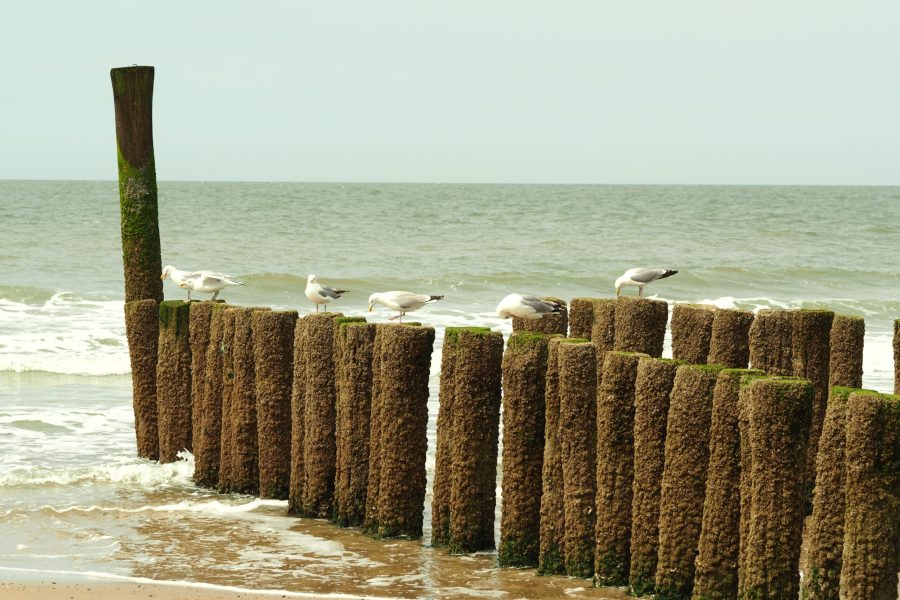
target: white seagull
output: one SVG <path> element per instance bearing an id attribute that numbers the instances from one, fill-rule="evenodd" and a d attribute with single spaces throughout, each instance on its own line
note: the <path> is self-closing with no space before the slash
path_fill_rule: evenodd
<path id="1" fill-rule="evenodd" d="M 219 292 L 226 287 L 232 285 L 245 285 L 245 284 L 227 275 L 208 271 L 182 271 L 171 265 L 166 265 L 162 271 L 161 279 L 171 278 L 177 285 L 187 290 L 187 302 L 191 302 L 191 291 L 202 293 L 213 293 L 211 300 L 215 300 Z"/>
<path id="2" fill-rule="evenodd" d="M 346 293 L 349 290 L 337 290 L 319 283 L 316 275 L 310 273 L 305 290 L 306 297 L 315 304 L 317 313 L 320 305 L 326 305 L 333 300 L 341 298 L 342 294 Z M 327 312 L 327 305 L 324 310 Z"/>
<path id="3" fill-rule="evenodd" d="M 402 316 L 409 312 L 416 310 L 431 302 L 443 299 L 442 295 L 431 295 L 417 294 L 405 291 L 390 291 L 371 294 L 368 301 L 368 310 L 372 312 L 374 304 L 378 303 L 392 310 L 398 311 L 399 314 L 389 318 L 389 320 L 398 319 L 402 322 Z"/>
<path id="4" fill-rule="evenodd" d="M 537 320 L 548 314 L 560 313 L 563 309 L 561 304 L 551 301 L 547 301 L 531 295 L 524 295 L 516 293 L 512 293 L 504 297 L 497 306 L 497 313 L 498 317 L 505 319 L 512 317 L 517 317 L 532 320 Z"/>
<path id="5" fill-rule="evenodd" d="M 654 269 L 646 268 L 633 268 L 628 270 L 615 281 L 616 296 L 620 295 L 621 288 L 625 286 L 637 286 L 639 290 L 639 296 L 641 296 L 644 286 L 653 281 L 671 276 L 678 273 L 678 271 L 658 268 Z"/>

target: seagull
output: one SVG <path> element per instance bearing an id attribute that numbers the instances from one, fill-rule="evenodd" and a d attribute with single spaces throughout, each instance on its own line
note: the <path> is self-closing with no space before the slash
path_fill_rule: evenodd
<path id="1" fill-rule="evenodd" d="M 531 295 L 525 295 L 514 293 L 508 295 L 501 300 L 497 308 L 497 313 L 498 317 L 505 319 L 512 317 L 517 317 L 532 320 L 537 320 L 548 314 L 560 313 L 563 309 L 559 303 L 551 301 L 546 301 Z"/>
<path id="2" fill-rule="evenodd" d="M 398 311 L 399 314 L 389 318 L 389 320 L 398 319 L 402 322 L 402 316 L 407 313 L 418 309 L 430 302 L 443 299 L 443 295 L 431 295 L 417 294 L 405 291 L 387 291 L 389 292 L 374 293 L 370 295 L 368 303 L 368 310 L 371 312 L 375 303 L 381 304 L 392 310 Z"/>
<path id="3" fill-rule="evenodd" d="M 227 275 L 208 271 L 196 271 L 192 272 L 180 270 L 171 265 L 166 265 L 163 270 L 161 280 L 171 278 L 178 286 L 187 290 L 187 302 L 191 302 L 191 292 L 213 293 L 211 300 L 215 300 L 220 290 L 230 285 L 245 285 L 245 284 Z"/>
<path id="4" fill-rule="evenodd" d="M 349 290 L 337 290 L 319 283 L 315 274 L 308 275 L 308 282 L 305 289 L 305 294 L 309 300 L 313 302 L 316 306 L 317 313 L 319 305 L 325 305 L 325 312 L 327 312 L 327 303 L 339 298 Z"/>
<path id="5" fill-rule="evenodd" d="M 628 270 L 620 277 L 615 281 L 616 296 L 619 297 L 621 288 L 625 286 L 637 286 L 639 290 L 639 296 L 641 296 L 644 286 L 653 281 L 671 276 L 678 273 L 677 270 L 638 268 L 633 268 Z"/>

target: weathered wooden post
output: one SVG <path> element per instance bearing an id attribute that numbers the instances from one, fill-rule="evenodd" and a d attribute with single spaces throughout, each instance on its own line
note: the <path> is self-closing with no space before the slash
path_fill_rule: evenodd
<path id="1" fill-rule="evenodd" d="M 504 431 L 501 528 L 499 551 L 499 566 L 530 567 L 539 565 L 541 478 L 544 450 L 546 373 L 550 336 L 540 334 L 520 333 L 510 336 L 502 362 L 503 414 L 503 427 Z"/>
<path id="2" fill-rule="evenodd" d="M 114 100 L 118 165 L 122 246 L 125 286 L 125 310 L 126 332 L 131 356 L 133 395 L 138 456 L 152 460 L 159 459 L 156 401 L 156 346 L 159 333 L 157 307 L 144 302 L 139 305 L 131 302 L 152 300 L 157 304 L 163 301 L 163 288 L 160 276 L 162 270 L 158 221 L 157 187 L 152 134 L 152 100 L 154 76 L 154 67 L 135 67 L 115 68 L 110 71 Z"/>
<path id="3" fill-rule="evenodd" d="M 669 307 L 665 301 L 622 296 L 616 299 L 615 306 L 615 350 L 625 352 L 635 352 L 647 354 L 653 357 L 660 357 L 662 353 Z"/>
<path id="4" fill-rule="evenodd" d="M 302 507 L 303 515 L 309 517 L 328 518 L 332 517 L 336 454 L 335 437 L 335 402 L 334 339 L 334 320 L 344 316 L 340 313 L 312 313 L 301 318 L 307 322 L 305 329 L 307 339 L 303 343 L 306 367 L 305 383 L 304 420 L 305 427 L 303 452 L 304 478 Z"/>
<path id="5" fill-rule="evenodd" d="M 125 319 L 132 377 L 133 403 L 138 457 L 150 460 L 159 460 L 159 445 L 156 374 L 159 334 L 159 303 L 154 299 L 133 300 L 125 304 Z"/>
<path id="6" fill-rule="evenodd" d="M 841 600 L 892 600 L 898 597 L 898 570 L 900 566 L 900 396 L 857 392 L 850 395 L 847 405 L 846 440 L 846 513 L 844 545 L 842 560 L 840 594 Z"/>
<path id="7" fill-rule="evenodd" d="M 738 583 L 743 598 L 798 598 L 800 573 L 799 564 L 804 516 L 805 466 L 813 392 L 812 384 L 804 380 L 790 377 L 757 378 L 741 389 L 741 400 L 749 414 L 749 440 L 751 459 L 751 488 L 749 529 L 745 560 L 744 581 Z"/>
<path id="8" fill-rule="evenodd" d="M 790 376 L 794 372 L 792 363 L 793 357 L 792 343 L 793 325 L 793 315 L 795 311 L 775 309 L 766 309 L 758 312 L 750 328 L 750 344 L 749 348 L 750 366 L 754 369 L 759 369 L 770 375 Z"/>
<path id="9" fill-rule="evenodd" d="M 259 462 L 259 493 L 261 498 L 288 499 L 290 477 L 291 414 L 293 343 L 294 332 L 298 315 L 296 311 L 254 311 L 251 318 L 253 351 L 255 371 L 257 427 Z"/>
<path id="10" fill-rule="evenodd" d="M 716 312 L 713 322 L 709 353 L 706 363 L 719 364 L 731 368 L 746 368 L 749 362 L 750 354 L 749 348 L 750 344 L 749 335 L 754 317 L 752 312 L 732 309 L 721 309 Z"/>
<path id="11" fill-rule="evenodd" d="M 361 526 L 364 520 L 369 468 L 372 384 L 372 365 L 376 325 L 354 317 L 345 317 L 335 321 L 337 328 L 335 343 L 335 364 L 337 386 L 336 439 L 335 518 L 340 526 Z"/>
<path id="12" fill-rule="evenodd" d="M 631 546 L 629 582 L 630 592 L 636 596 L 646 595 L 653 592 L 659 544 L 659 510 L 664 466 L 666 430 L 671 391 L 680 362 L 667 359 L 646 357 L 639 360 L 635 383 L 634 446 L 634 477 L 632 507 Z"/>
<path id="13" fill-rule="evenodd" d="M 865 320 L 861 317 L 835 314 L 830 336 L 829 379 L 828 388 L 839 387 L 859 388 L 862 384 L 863 362 L 863 351 L 865 331 Z"/>
<path id="14" fill-rule="evenodd" d="M 254 312 L 270 310 L 266 308 L 242 307 L 227 308 L 225 313 L 231 313 L 234 323 L 230 351 L 230 361 L 232 380 L 228 402 L 223 401 L 222 440 L 220 456 L 219 491 L 225 493 L 238 493 L 255 495 L 259 493 L 259 457 L 256 386 L 252 317 Z"/>
<path id="15" fill-rule="evenodd" d="M 421 538 L 426 484 L 425 462 L 427 449 L 428 381 L 435 333 L 433 328 L 399 324 L 382 327 L 376 335 L 381 337 L 379 367 L 380 403 L 380 466 L 377 511 L 377 534 L 383 538 L 405 536 L 412 538 Z"/>
<path id="16" fill-rule="evenodd" d="M 643 354 L 611 352 L 605 356 L 602 378 L 598 385 L 596 407 L 596 465 L 595 584 L 602 586 L 628 586 L 630 566 L 633 485 L 634 481 L 634 442 L 635 386 L 639 361 L 647 356 Z"/>
<path id="17" fill-rule="evenodd" d="M 160 463 L 174 462 L 177 458 L 177 453 L 185 450 L 192 451 L 191 386 L 191 356 L 189 323 L 190 317 L 190 304 L 177 300 L 159 303 L 159 338 L 156 377 Z"/>
<path id="18" fill-rule="evenodd" d="M 893 350 L 894 348 L 894 395 L 900 395 L 900 319 L 896 319 L 894 323 Z"/>
<path id="19" fill-rule="evenodd" d="M 659 534 L 659 551 L 655 585 L 656 598 L 662 599 L 689 599 L 692 591 L 698 542 L 701 530 L 709 455 L 709 440 L 714 388 L 721 365 L 682 365 L 677 370 L 671 394 L 665 445 L 665 458 L 660 505 Z"/>
<path id="20" fill-rule="evenodd" d="M 383 414 L 382 372 L 382 350 L 384 338 L 383 330 L 394 325 L 379 322 L 376 326 L 376 331 L 373 346 L 372 371 L 372 383 L 370 419 L 368 479 L 366 496 L 364 521 L 362 528 L 364 532 L 377 536 L 379 524 L 378 504 L 381 481 L 381 438 Z"/>
<path id="21" fill-rule="evenodd" d="M 565 301 L 559 298 L 551 297 L 542 297 L 543 300 L 555 302 L 562 306 L 561 312 L 548 314 L 539 319 L 531 320 L 518 317 L 513 317 L 513 332 L 526 332 L 567 335 L 568 331 L 568 309 Z"/>
<path id="22" fill-rule="evenodd" d="M 564 527 L 563 477 L 561 457 L 560 421 L 559 372 L 559 346 L 568 338 L 556 337 L 551 339 L 548 345 L 547 366 L 545 381 L 545 433 L 542 472 L 542 488 L 540 504 L 540 530 L 538 575 L 565 574 L 563 537 Z"/>
<path id="23" fill-rule="evenodd" d="M 222 312 L 222 321 L 221 342 L 219 347 L 221 352 L 220 362 L 221 372 L 221 410 L 219 420 L 220 435 L 218 444 L 219 452 L 219 458 L 215 463 L 217 478 L 214 487 L 219 490 L 224 482 L 230 477 L 233 471 L 231 447 L 235 444 L 234 437 L 233 401 L 235 396 L 234 345 L 236 311 L 227 309 Z"/>
<path id="24" fill-rule="evenodd" d="M 593 305 L 596 299 L 592 298 L 573 298 L 569 305 L 569 336 L 572 337 L 590 339 L 593 327 L 594 315 Z"/>
<path id="25" fill-rule="evenodd" d="M 705 364 L 710 351 L 713 324 L 717 309 L 711 305 L 693 304 L 677 304 L 673 307 L 671 324 L 672 342 L 672 355 L 674 360 L 681 360 L 691 364 Z"/>
<path id="26" fill-rule="evenodd" d="M 812 517 L 809 524 L 807 558 L 803 581 L 803 598 L 809 600 L 839 600 L 840 579 L 844 537 L 844 523 L 846 508 L 845 475 L 846 469 L 846 417 L 847 401 L 852 393 L 865 391 L 854 388 L 833 387 L 830 392 L 817 460 L 817 488 L 814 498 Z"/>
<path id="27" fill-rule="evenodd" d="M 598 361 L 597 370 L 598 379 L 602 378 L 605 357 L 606 353 L 615 349 L 616 323 L 615 319 L 617 302 L 613 297 L 605 299 L 596 299 L 593 304 L 593 320 L 591 333 L 589 338 L 595 346 Z"/>
<path id="28" fill-rule="evenodd" d="M 596 480 L 596 408 L 597 382 L 596 371 L 597 362 L 595 347 L 585 339 L 569 338 L 558 349 L 559 432 L 557 442 L 560 446 L 560 460 L 562 465 L 564 521 L 563 541 L 565 573 L 571 576 L 590 578 L 594 572 Z"/>
<path id="29" fill-rule="evenodd" d="M 495 548 L 494 526 L 501 390 L 501 371 L 503 347 L 503 336 L 498 332 L 464 329 L 458 332 L 459 338 L 454 376 L 456 390 L 454 399 L 451 450 L 452 473 L 450 495 L 450 525 L 448 547 L 451 553 L 466 553 Z"/>
<path id="30" fill-rule="evenodd" d="M 288 514 L 303 515 L 303 497 L 305 477 L 304 463 L 306 376 L 306 350 L 305 345 L 307 338 L 306 330 L 309 320 L 298 318 L 295 325 L 294 334 L 294 350 L 292 368 L 291 414 L 290 477 L 288 500 Z"/>
<path id="31" fill-rule="evenodd" d="M 191 316 L 190 320 L 192 353 L 192 399 L 193 437 L 192 442 L 195 465 L 194 480 L 196 485 L 213 489 L 217 487 L 219 470 L 223 380 L 222 366 L 224 351 L 223 342 L 224 310 L 228 305 L 216 302 L 199 302 L 191 304 Z M 203 355 L 202 367 L 198 358 L 199 353 Z"/>
<path id="32" fill-rule="evenodd" d="M 815 483 L 817 450 L 826 408 L 828 395 L 830 351 L 830 337 L 834 316 L 833 311 L 817 310 L 800 310 L 794 312 L 792 343 L 792 362 L 795 376 L 811 381 L 814 391 L 813 404 L 806 462 L 807 514 L 812 510 L 812 493 Z"/>
<path id="33" fill-rule="evenodd" d="M 714 390 L 710 434 L 708 471 L 702 525 L 698 546 L 693 599 L 737 598 L 740 531 L 740 470 L 739 395 L 741 383 L 749 378 L 765 376 L 762 371 L 728 368 L 719 373 Z"/>
<path id="34" fill-rule="evenodd" d="M 441 359 L 439 394 L 439 410 L 437 424 L 437 438 L 435 460 L 435 469 L 432 493 L 432 546 L 439 547 L 448 545 L 450 537 L 450 499 L 452 484 L 452 452 L 451 447 L 455 434 L 453 430 L 453 418 L 456 390 L 455 368 L 457 360 L 459 344 L 459 333 L 462 328 L 456 327 L 446 327 L 444 334 Z"/>

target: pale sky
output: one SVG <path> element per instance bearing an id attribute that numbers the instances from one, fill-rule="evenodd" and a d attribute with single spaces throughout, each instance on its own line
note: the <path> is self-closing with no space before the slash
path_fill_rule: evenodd
<path id="1" fill-rule="evenodd" d="M 135 64 L 155 66 L 154 135 L 159 180 L 598 183 L 898 185 L 900 180 L 900 7 L 898 1 L 696 0 L 545 1 L 515 0 L 300 0 L 279 2 L 99 1 L 7 2 L 0 13 L 0 179 L 116 179 L 117 172 L 110 68 Z"/>

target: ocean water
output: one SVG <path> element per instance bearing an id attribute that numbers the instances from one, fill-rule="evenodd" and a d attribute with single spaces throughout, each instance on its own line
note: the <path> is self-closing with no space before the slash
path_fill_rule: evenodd
<path id="1" fill-rule="evenodd" d="M 160 228 L 164 265 L 229 272 L 248 284 L 222 293 L 230 303 L 312 311 L 303 293 L 307 273 L 351 291 L 331 309 L 363 315 L 369 292 L 401 289 L 446 296 L 414 317 L 436 328 L 438 337 L 432 363 L 428 471 L 433 474 L 438 368 L 444 327 L 454 325 L 488 325 L 508 334 L 511 326 L 492 313 L 501 296 L 514 291 L 567 298 L 614 295 L 613 280 L 632 265 L 677 268 L 679 275 L 647 286 L 646 292 L 671 303 L 700 302 L 755 310 L 768 307 L 818 307 L 866 317 L 864 386 L 888 393 L 893 388 L 892 321 L 900 316 L 900 188 L 781 187 L 198 183 L 160 183 Z M 116 182 L 30 182 L 0 181 L 0 473 L 0 579 L 25 579 L 49 572 L 61 577 L 145 578 L 307 593 L 400 598 L 478 596 L 619 598 L 619 592 L 589 589 L 579 580 L 534 577 L 532 570 L 497 570 L 495 553 L 449 558 L 423 541 L 377 542 L 325 522 L 284 517 L 285 503 L 234 495 L 216 495 L 192 486 L 192 457 L 164 466 L 136 459 L 123 314 L 123 284 Z M 166 298 L 184 297 L 183 291 L 166 281 Z M 377 308 L 370 318 L 384 321 L 390 314 Z M 430 497 L 426 499 L 426 529 L 430 521 Z"/>

